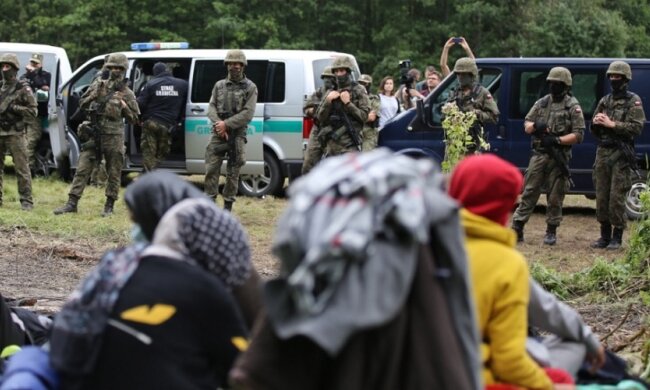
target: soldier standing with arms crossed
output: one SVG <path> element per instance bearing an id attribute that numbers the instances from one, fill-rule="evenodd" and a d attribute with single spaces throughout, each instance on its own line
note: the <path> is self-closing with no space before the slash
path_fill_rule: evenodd
<path id="1" fill-rule="evenodd" d="M 80 140 L 82 144 L 82 151 L 80 155 L 77 169 L 71 187 L 67 203 L 54 211 L 56 215 L 73 212 L 77 212 L 77 204 L 82 195 L 94 167 L 100 163 L 102 155 L 105 159 L 108 178 L 105 192 L 106 200 L 102 216 L 105 217 L 113 213 L 114 204 L 118 197 L 120 185 L 121 172 L 124 160 L 124 118 L 131 123 L 136 123 L 140 113 L 135 96 L 129 87 L 125 83 L 125 74 L 128 67 L 128 58 L 123 54 L 116 53 L 110 55 L 104 67 L 110 72 L 109 79 L 97 79 L 83 95 L 80 100 L 80 108 L 90 116 L 91 121 L 82 123 L 79 127 Z"/>
<path id="2" fill-rule="evenodd" d="M 4 156 L 8 150 L 11 155 L 14 163 L 17 179 L 21 208 L 25 210 L 31 210 L 33 206 L 31 179 L 27 156 L 25 132 L 28 121 L 33 119 L 37 114 L 37 104 L 31 88 L 16 79 L 17 73 L 20 67 L 17 56 L 12 53 L 7 53 L 0 56 L 0 63 L 2 74 L 2 82 L 0 88 L 0 206 L 2 205 L 4 161 Z"/>
<path id="3" fill-rule="evenodd" d="M 231 211 L 237 195 L 240 168 L 245 164 L 245 148 L 247 127 L 254 115 L 258 92 L 256 85 L 245 76 L 244 71 L 247 62 L 244 52 L 240 50 L 229 50 L 224 60 L 228 73 L 226 78 L 218 81 L 213 88 L 208 110 L 208 117 L 213 122 L 211 139 L 207 146 L 205 158 L 206 162 L 205 191 L 209 197 L 216 200 L 218 193 L 218 186 L 222 163 L 228 153 L 228 159 L 226 181 L 223 191 L 224 205 L 225 210 Z"/>
<path id="4" fill-rule="evenodd" d="M 561 67 L 553 67 L 547 77 L 550 93 L 537 101 L 525 117 L 524 130 L 528 135 L 534 135 L 532 155 L 525 176 L 525 186 L 520 203 L 514 214 L 512 227 L 517 234 L 517 242 L 523 242 L 524 225 L 528 220 L 539 198 L 543 185 L 547 188 L 546 232 L 543 243 L 547 245 L 556 245 L 556 231 L 562 219 L 562 204 L 570 182 L 568 165 L 571 154 L 571 145 L 582 142 L 584 134 L 585 124 L 583 114 L 578 100 L 569 93 L 572 83 L 571 73 L 568 69 Z"/>
<path id="5" fill-rule="evenodd" d="M 631 177 L 632 171 L 636 166 L 636 161 L 634 145 L 634 137 L 640 135 L 644 125 L 645 117 L 642 102 L 639 96 L 628 91 L 628 85 L 632 77 L 631 67 L 624 61 L 614 61 L 609 66 L 607 73 L 611 86 L 612 92 L 601 99 L 596 108 L 592 124 L 591 131 L 598 140 L 598 144 L 594 166 L 593 176 L 596 192 L 596 213 L 597 219 L 600 224 L 601 237 L 590 246 L 594 248 L 604 248 L 615 250 L 621 248 L 623 232 L 626 226 L 625 202 L 626 194 L 631 186 Z"/>
<path id="6" fill-rule="evenodd" d="M 331 90 L 336 89 L 335 77 L 330 66 L 326 66 L 321 75 L 324 84 L 311 94 L 305 101 L 303 109 L 304 115 L 315 120 L 308 140 L 307 148 L 301 171 L 302 176 L 306 174 L 321 160 L 324 153 L 325 146 L 319 141 L 319 123 L 315 117 L 316 111 L 321 103 L 324 96 Z"/>
<path id="7" fill-rule="evenodd" d="M 368 114 L 370 110 L 368 97 L 364 88 L 353 81 L 351 75 L 353 64 L 348 56 L 337 56 L 332 63 L 332 71 L 336 77 L 337 89 L 329 92 L 318 109 L 317 117 L 321 126 L 319 138 L 327 145 L 326 152 L 327 156 L 332 156 L 354 151 L 361 151 L 361 134 L 364 124 L 368 118 Z"/>

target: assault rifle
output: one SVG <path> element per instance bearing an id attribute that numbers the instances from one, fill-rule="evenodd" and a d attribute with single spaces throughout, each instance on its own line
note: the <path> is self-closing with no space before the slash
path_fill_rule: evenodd
<path id="1" fill-rule="evenodd" d="M 572 187 L 574 185 L 571 176 L 567 160 L 562 152 L 555 146 L 545 146 L 544 148 L 545 152 L 551 156 L 558 166 L 563 177 L 565 177 L 569 182 Z M 547 122 L 539 120 L 534 123 L 535 130 L 533 134 L 535 136 L 541 141 L 544 137 L 553 137 L 546 133 L 547 126 Z"/>
<path id="2" fill-rule="evenodd" d="M 230 135 L 229 133 L 227 139 L 228 151 L 227 149 L 228 155 L 228 164 L 232 166 L 236 165 L 237 157 L 237 150 L 236 137 L 233 131 Z M 218 116 L 223 121 L 233 116 L 233 114 L 225 112 L 218 112 Z"/>
<path id="3" fill-rule="evenodd" d="M 99 125 L 99 116 L 103 114 L 106 106 L 108 102 L 116 93 L 124 88 L 125 82 L 116 83 L 111 90 L 107 91 L 106 95 L 98 98 L 94 102 L 90 104 L 89 109 L 87 109 L 87 114 L 90 121 L 89 131 L 92 132 L 93 139 L 94 141 L 96 162 L 99 164 L 101 161 L 103 152 L 102 149 L 102 144 L 101 129 Z"/>
<path id="4" fill-rule="evenodd" d="M 643 178 L 640 172 L 635 153 L 634 144 L 627 142 L 617 138 L 612 140 L 617 148 L 621 151 L 623 157 L 628 163 L 630 168 L 635 174 L 639 178 Z"/>

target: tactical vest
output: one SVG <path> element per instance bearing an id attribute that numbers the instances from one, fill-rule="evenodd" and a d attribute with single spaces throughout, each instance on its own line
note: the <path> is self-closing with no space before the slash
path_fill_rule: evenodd
<path id="1" fill-rule="evenodd" d="M 24 82 L 19 80 L 15 82 L 14 88 L 10 87 L 4 93 L 0 91 L 0 133 L 18 133 L 24 131 L 25 127 L 23 116 L 11 112 L 10 107 L 18 98 L 21 90 L 25 85 Z M 0 82 L 0 86 L 4 86 L 4 82 Z"/>
<path id="2" fill-rule="evenodd" d="M 540 102 L 540 106 L 541 110 L 540 115 L 546 122 L 551 134 L 558 136 L 562 136 L 572 132 L 572 127 L 571 108 L 580 104 L 575 97 L 568 95 L 563 98 L 564 102 L 563 106 L 556 104 L 552 104 L 550 95 L 546 95 Z"/>
<path id="3" fill-rule="evenodd" d="M 245 78 L 238 82 L 233 82 L 226 79 L 219 80 L 216 85 L 217 91 L 217 112 L 220 118 L 226 119 L 240 112 L 245 106 L 247 99 L 246 93 L 252 83 L 248 78 Z"/>
<path id="4" fill-rule="evenodd" d="M 611 120 L 619 122 L 624 122 L 630 109 L 634 108 L 636 95 L 627 90 L 624 99 L 615 99 L 611 93 L 605 96 L 603 102 L 604 112 Z M 600 126 L 602 142 L 607 142 L 608 139 L 618 139 L 628 143 L 633 143 L 633 138 L 629 137 L 625 137 L 615 133 L 613 129 Z"/>
<path id="5" fill-rule="evenodd" d="M 477 109 L 476 104 L 478 103 L 477 100 L 481 90 L 481 86 L 479 83 L 475 83 L 469 95 L 463 96 L 462 94 L 462 90 L 460 87 L 456 89 L 454 94 L 449 101 L 455 101 L 461 112 L 469 112 Z"/>

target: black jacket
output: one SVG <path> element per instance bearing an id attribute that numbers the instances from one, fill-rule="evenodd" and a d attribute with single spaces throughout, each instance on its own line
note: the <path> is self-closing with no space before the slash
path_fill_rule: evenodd
<path id="1" fill-rule="evenodd" d="M 142 120 L 154 119 L 157 121 L 170 126 L 180 122 L 184 112 L 188 88 L 188 84 L 185 80 L 173 77 L 169 72 L 163 72 L 150 80 L 142 90 L 137 98 L 138 105 L 142 114 Z"/>

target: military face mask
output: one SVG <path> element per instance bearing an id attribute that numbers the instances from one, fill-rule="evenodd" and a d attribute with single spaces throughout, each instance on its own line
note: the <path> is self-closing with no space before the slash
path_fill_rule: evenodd
<path id="1" fill-rule="evenodd" d="M 350 84 L 350 75 L 346 73 L 347 74 L 337 76 L 336 78 L 336 82 L 338 86 L 339 89 L 342 89 L 349 88 Z"/>
<path id="2" fill-rule="evenodd" d="M 549 89 L 551 93 L 554 97 L 562 97 L 565 93 L 566 88 L 564 84 L 560 82 L 550 82 L 549 85 Z"/>
<path id="3" fill-rule="evenodd" d="M 2 70 L 2 76 L 3 80 L 10 81 L 16 78 L 17 71 L 12 67 L 10 65 L 9 69 L 6 70 Z"/>
<path id="4" fill-rule="evenodd" d="M 113 80 L 120 80 L 122 77 L 123 79 L 124 72 L 125 71 L 121 68 L 114 68 L 110 69 L 110 79 Z"/>
<path id="5" fill-rule="evenodd" d="M 336 86 L 334 80 L 330 77 L 326 77 L 323 79 L 323 83 L 326 90 L 336 89 L 335 88 Z"/>
<path id="6" fill-rule="evenodd" d="M 234 81 L 238 81 L 242 79 L 243 71 L 243 66 L 238 66 L 235 64 L 229 64 L 228 67 L 228 77 L 229 79 Z"/>
<path id="7" fill-rule="evenodd" d="M 624 77 L 620 79 L 614 80 L 615 79 L 610 79 L 610 85 L 612 89 L 613 92 L 619 92 L 625 90 L 627 86 L 627 81 Z"/>
<path id="8" fill-rule="evenodd" d="M 461 87 L 469 87 L 473 84 L 474 80 L 474 78 L 472 74 L 468 73 L 460 73 L 457 75 L 459 83 Z"/>

